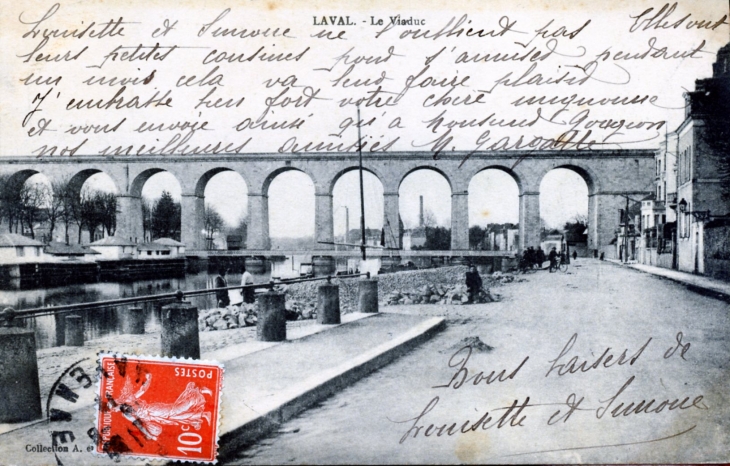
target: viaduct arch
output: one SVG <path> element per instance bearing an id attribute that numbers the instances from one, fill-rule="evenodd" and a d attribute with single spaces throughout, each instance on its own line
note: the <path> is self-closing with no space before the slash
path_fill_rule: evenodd
<path id="1" fill-rule="evenodd" d="M 207 183 L 218 172 L 233 170 L 242 177 L 248 187 L 248 198 L 239 201 L 248 203 L 249 221 L 247 248 L 253 250 L 270 249 L 268 217 L 268 186 L 276 175 L 287 170 L 299 170 L 309 175 L 315 185 L 315 241 L 333 242 L 334 236 L 332 192 L 337 179 L 345 173 L 358 168 L 358 154 L 352 153 L 301 154 L 253 153 L 219 156 L 147 156 L 1 157 L 0 175 L 9 175 L 20 184 L 35 173 L 43 173 L 50 180 L 71 179 L 79 181 L 79 188 L 88 177 L 99 172 L 107 173 L 116 183 L 119 194 L 117 221 L 117 234 L 133 240 L 142 238 L 141 189 L 147 178 L 160 171 L 168 171 L 176 177 L 182 188 L 182 240 L 190 250 L 203 249 L 204 190 Z M 507 172 L 516 181 L 519 191 L 519 210 L 520 248 L 539 243 L 540 213 L 539 203 L 540 183 L 545 174 L 556 168 L 571 169 L 583 177 L 589 189 L 588 249 L 597 249 L 613 240 L 618 210 L 625 204 L 624 196 L 641 197 L 651 193 L 654 170 L 654 151 L 650 149 L 625 150 L 557 151 L 448 152 L 434 159 L 430 152 L 363 153 L 363 168 L 376 176 L 383 183 L 384 225 L 399 230 L 399 187 L 403 179 L 414 170 L 425 168 L 440 172 L 451 185 L 451 208 L 452 250 L 468 250 L 468 186 L 473 176 L 485 169 L 497 169 Z M 386 246 L 399 247 L 400 230 L 386 234 Z M 316 243 L 316 248 L 324 251 L 334 248 L 329 244 Z"/>

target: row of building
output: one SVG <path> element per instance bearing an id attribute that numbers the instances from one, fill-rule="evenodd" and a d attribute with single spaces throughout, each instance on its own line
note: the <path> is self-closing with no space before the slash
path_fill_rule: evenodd
<path id="1" fill-rule="evenodd" d="M 108 236 L 87 245 L 53 242 L 46 244 L 22 235 L 10 233 L 0 234 L 0 264 L 42 263 L 46 262 L 69 261 L 95 262 L 101 260 L 121 260 L 140 259 L 145 260 L 184 257 L 185 244 L 170 238 L 162 238 L 146 243 L 135 243 L 116 236 Z"/>
<path id="2" fill-rule="evenodd" d="M 719 115 L 717 100 L 730 94 L 730 42 L 719 50 L 711 78 L 696 80 L 695 91 L 686 93 L 685 119 L 673 133 L 668 133 L 656 153 L 656 169 L 653 193 L 641 200 L 630 199 L 628 210 L 619 213 L 620 222 L 615 247 L 616 258 L 626 261 L 631 261 L 730 280 L 730 200 L 723 197 L 723 178 L 730 175 L 723 171 L 728 163 L 722 159 L 730 155 L 717 149 L 711 138 L 718 137 L 718 131 L 711 128 L 718 119 L 726 121 L 730 108 L 724 108 Z M 730 148 L 730 140 L 718 145 Z"/>

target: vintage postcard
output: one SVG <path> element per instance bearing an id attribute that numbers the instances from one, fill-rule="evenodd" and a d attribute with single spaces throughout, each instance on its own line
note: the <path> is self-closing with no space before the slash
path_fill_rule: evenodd
<path id="1" fill-rule="evenodd" d="M 526 464 L 727 463 L 730 459 L 730 13 L 727 0 L 545 1 L 527 0 L 400 1 L 156 0 L 17 0 L 0 7 L 0 464 L 101 465 L 180 461 L 228 464 L 450 464 L 457 463 Z"/>

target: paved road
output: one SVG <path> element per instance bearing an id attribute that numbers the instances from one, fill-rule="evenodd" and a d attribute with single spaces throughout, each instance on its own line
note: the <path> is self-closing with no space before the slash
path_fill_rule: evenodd
<path id="1" fill-rule="evenodd" d="M 504 296 L 500 303 L 468 306 L 403 306 L 386 309 L 390 311 L 446 316 L 449 328 L 414 351 L 284 425 L 279 433 L 239 452 L 235 464 L 366 463 L 411 463 L 714 462 L 730 460 L 730 395 L 730 308 L 725 302 L 695 294 L 670 281 L 603 262 L 579 259 L 567 274 L 539 272 L 495 290 Z M 473 348 L 466 362 L 465 339 L 477 337 L 489 347 Z M 677 332 L 682 332 L 682 348 L 666 352 L 677 347 Z M 468 381 L 456 388 L 466 371 Z M 504 368 L 503 381 L 494 380 Z"/>

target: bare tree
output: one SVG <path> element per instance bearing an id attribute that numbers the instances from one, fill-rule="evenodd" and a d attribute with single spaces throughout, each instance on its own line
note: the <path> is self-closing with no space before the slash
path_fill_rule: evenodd
<path id="1" fill-rule="evenodd" d="M 588 216 L 585 214 L 575 214 L 570 221 L 572 223 L 581 223 L 585 225 L 589 224 L 588 223 Z"/>
<path id="2" fill-rule="evenodd" d="M 94 233 L 100 225 L 108 235 L 114 235 L 116 224 L 117 197 L 114 193 L 91 190 L 84 190 L 81 195 L 80 206 L 78 210 L 82 218 L 82 224 L 89 230 L 90 239 L 93 240 Z"/>
<path id="3" fill-rule="evenodd" d="M 63 192 L 65 189 L 65 183 L 61 181 L 53 181 L 48 191 L 47 205 L 46 212 L 46 221 L 48 222 L 49 230 L 49 241 L 53 241 L 53 234 L 58 222 L 63 220 L 64 216 L 63 212 L 64 206 Z"/>
<path id="4" fill-rule="evenodd" d="M 102 223 L 101 220 L 98 202 L 98 192 L 87 190 L 82 192 L 79 212 L 83 219 L 83 223 L 89 232 L 89 240 L 93 241 L 94 232 L 98 226 Z"/>
<path id="5" fill-rule="evenodd" d="M 433 228 L 438 226 L 438 223 L 435 215 L 431 210 L 427 209 L 424 212 L 423 225 L 421 226 L 427 227 L 431 227 Z"/>
<path id="6" fill-rule="evenodd" d="M 208 249 L 212 249 L 212 244 L 215 233 L 219 232 L 225 224 L 222 218 L 216 209 L 210 204 L 205 204 L 204 222 L 204 226 L 206 237 L 206 242 Z"/>
<path id="7" fill-rule="evenodd" d="M 81 244 L 83 227 L 84 227 L 85 223 L 84 211 L 83 206 L 83 194 L 81 195 L 69 194 L 69 203 L 71 210 L 71 215 L 70 217 L 76 225 L 78 229 L 78 244 Z"/>
<path id="8" fill-rule="evenodd" d="M 73 191 L 68 179 L 63 180 L 57 180 L 52 183 L 54 202 L 59 204 L 59 209 L 58 213 L 59 219 L 64 223 L 65 233 L 65 243 L 69 244 L 70 240 L 69 233 L 69 226 L 74 220 L 74 204 L 76 195 Z"/>
<path id="9" fill-rule="evenodd" d="M 108 236 L 113 236 L 116 229 L 117 195 L 115 193 L 107 192 L 98 192 L 95 200 L 99 213 L 100 223 L 105 229 Z"/>
<path id="10" fill-rule="evenodd" d="M 13 182 L 12 177 L 8 175 L 0 176 L 0 222 L 4 219 L 7 221 L 8 227 L 8 232 L 12 233 L 14 226 L 17 234 L 20 215 L 20 210 L 21 206 L 18 186 Z"/>
<path id="11" fill-rule="evenodd" d="M 46 185 L 39 183 L 25 183 L 21 188 L 19 193 L 20 203 L 20 214 L 21 226 L 27 226 L 30 232 L 31 238 L 35 239 L 35 223 L 42 221 L 51 196 L 50 189 Z"/>

